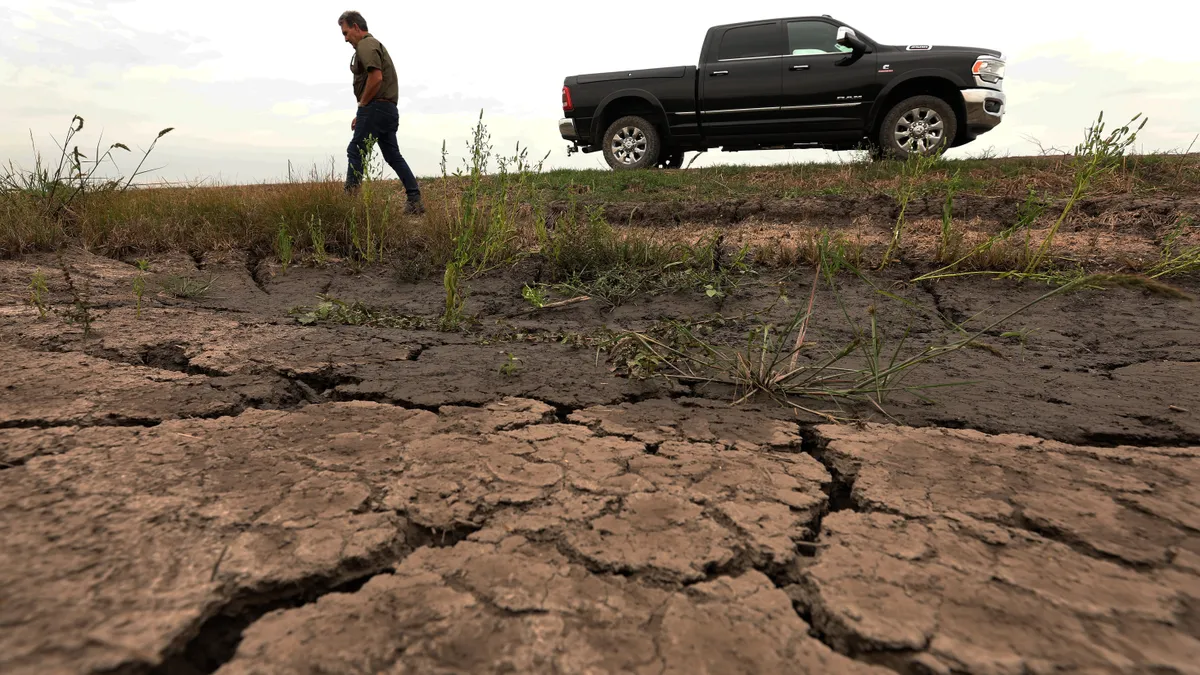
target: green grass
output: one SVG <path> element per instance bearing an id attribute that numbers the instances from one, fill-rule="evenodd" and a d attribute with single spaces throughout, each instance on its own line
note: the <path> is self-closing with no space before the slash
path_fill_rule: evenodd
<path id="1" fill-rule="evenodd" d="M 1188 195 L 1200 184 L 1200 155 L 1171 153 L 1138 156 L 1127 154 L 1137 133 L 1128 124 L 1105 136 L 1102 115 L 1072 155 L 1017 158 L 852 162 L 755 167 L 727 166 L 671 171 L 546 171 L 518 145 L 513 156 L 495 152 L 481 114 L 458 170 L 449 171 L 449 153 L 444 151 L 441 176 L 423 182 L 428 213 L 419 219 L 403 214 L 403 193 L 393 181 L 379 181 L 379 157 L 371 156 L 359 195 L 345 196 L 337 176 L 314 173 L 312 181 L 270 185 L 141 189 L 134 185 L 147 156 L 127 178 L 100 180 L 97 166 L 110 164 L 123 145 L 98 143 L 90 161 L 77 145 L 61 152 L 57 165 L 37 159 L 33 171 L 10 166 L 0 177 L 0 258 L 73 245 L 121 258 L 171 251 L 248 250 L 278 259 L 285 273 L 296 265 L 346 264 L 354 270 L 382 263 L 393 267 L 397 281 L 419 281 L 440 272 L 446 297 L 441 323 L 450 329 L 463 320 L 471 283 L 481 275 L 535 256 L 547 272 L 536 292 L 591 298 L 612 307 L 644 294 L 696 292 L 719 302 L 746 279 L 775 266 L 788 275 L 804 264 L 816 265 L 820 247 L 833 245 L 856 266 L 866 265 L 867 248 L 855 239 L 827 230 L 798 243 L 769 242 L 754 249 L 727 245 L 720 237 L 673 239 L 607 222 L 604 207 L 617 202 L 769 199 L 813 195 L 891 195 L 901 207 L 880 265 L 899 259 L 909 236 L 908 207 L 916 198 L 935 198 L 945 203 L 934 256 L 942 267 L 913 281 L 986 273 L 1063 284 L 1090 271 L 1053 259 L 1055 236 L 1080 199 L 1108 194 L 1150 193 Z M 1016 223 L 970 247 L 953 219 L 954 199 L 972 193 L 1027 200 Z M 1188 227 L 1183 229 L 1144 270 L 1156 279 L 1196 273 L 1198 257 Z M 1037 242 L 1031 237 L 1034 225 L 1049 203 L 1060 198 L 1068 200 L 1049 231 Z M 208 288 L 169 279 L 165 290 L 178 297 L 200 297 Z M 84 126 L 77 117 L 62 147 L 74 143 Z"/>
<path id="2" fill-rule="evenodd" d="M 897 196 L 907 165 L 903 161 L 889 160 L 876 162 L 783 164 L 770 166 L 718 166 L 671 171 L 614 172 L 602 169 L 546 171 L 534 184 L 544 199 L 561 202 L 573 197 L 581 203 L 615 201 L 705 201 L 752 198 L 795 198 L 837 195 L 860 196 L 884 192 Z M 941 196 L 952 182 L 962 194 L 997 196 L 1020 196 L 1032 185 L 1051 196 L 1068 198 L 1075 186 L 1070 175 L 1071 155 L 981 159 L 941 159 L 931 165 L 925 176 L 911 184 L 913 197 Z M 1127 157 L 1119 173 L 1105 177 L 1094 186 L 1095 193 L 1187 194 L 1200 184 L 1200 154 L 1159 153 Z"/>
<path id="3" fill-rule="evenodd" d="M 413 330 L 428 328 L 433 322 L 421 317 L 393 314 L 370 307 L 359 301 L 347 302 L 332 296 L 319 296 L 319 303 L 314 307 L 295 307 L 288 312 L 300 325 L 339 325 L 396 328 Z"/>
<path id="4" fill-rule="evenodd" d="M 1178 239 L 1189 230 L 1194 230 L 1199 228 L 1191 217 L 1182 217 L 1174 228 L 1164 238 L 1158 260 L 1144 272 L 1151 278 L 1169 278 L 1200 273 L 1200 246 L 1193 246 L 1177 248 Z"/>
<path id="5" fill-rule="evenodd" d="M 719 234 L 704 237 L 694 243 L 683 241 L 669 241 L 643 233 L 619 235 L 605 219 L 600 208 L 591 208 L 585 222 L 577 218 L 574 210 L 568 211 L 553 229 L 539 228 L 539 251 L 546 262 L 550 277 L 549 287 L 563 295 L 591 297 L 613 308 L 636 296 L 691 291 L 702 292 L 713 298 L 724 297 L 747 276 L 753 274 L 748 247 L 730 251 Z"/>
<path id="6" fill-rule="evenodd" d="M 201 279 L 190 276 L 180 275 L 168 275 L 158 281 L 158 285 L 163 292 L 177 299 L 193 299 L 207 297 L 212 289 L 214 282 L 214 278 Z"/>

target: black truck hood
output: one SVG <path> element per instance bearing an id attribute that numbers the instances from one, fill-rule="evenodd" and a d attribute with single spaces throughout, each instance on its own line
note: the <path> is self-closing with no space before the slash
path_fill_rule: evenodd
<path id="1" fill-rule="evenodd" d="M 616 71 L 604 73 L 598 73 L 579 75 L 574 79 L 580 84 L 585 84 L 610 81 L 683 78 L 687 75 L 688 67 L 683 66 L 635 70 Z"/>
<path id="2" fill-rule="evenodd" d="M 924 45 L 914 44 L 912 45 L 891 45 L 892 48 L 899 51 L 905 51 L 919 53 L 934 53 L 942 55 L 953 54 L 961 54 L 976 57 L 983 55 L 989 55 L 997 57 L 1001 56 L 1001 52 L 997 50 L 988 48 L 964 46 L 938 45 Z"/>

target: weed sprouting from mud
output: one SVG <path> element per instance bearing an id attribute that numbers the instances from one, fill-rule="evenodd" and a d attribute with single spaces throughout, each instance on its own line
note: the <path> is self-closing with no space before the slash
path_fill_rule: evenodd
<path id="1" fill-rule="evenodd" d="M 522 219 L 522 205 L 535 203 L 532 178 L 541 172 L 546 158 L 534 163 L 529 159 L 528 150 L 518 143 L 513 156 L 495 156 L 481 110 L 479 119 L 472 131 L 472 138 L 467 144 L 469 155 L 453 176 L 467 182 L 454 206 L 447 203 L 446 213 L 450 243 L 450 254 L 443 277 L 443 284 L 446 294 L 445 307 L 441 323 L 443 329 L 452 330 L 463 321 L 467 291 L 467 280 L 513 262 L 523 255 L 519 225 Z M 450 181 L 444 143 L 441 163 L 443 184 Z M 488 172 L 494 158 L 499 171 L 489 177 Z"/>
<path id="2" fill-rule="evenodd" d="M 1030 230 L 1046 208 L 1045 201 L 1030 187 L 1026 199 L 1018 209 L 1018 218 L 1017 222 L 985 240 L 939 269 L 916 277 L 912 281 L 917 282 L 971 275 L 994 275 L 999 276 L 1011 271 L 1025 269 L 1032 255 Z"/>
<path id="3" fill-rule="evenodd" d="M 297 307 L 290 310 L 289 315 L 293 316 L 299 324 L 308 326 L 321 324 L 377 327 L 416 330 L 427 328 L 429 321 L 421 317 L 394 314 L 372 308 L 359 301 L 347 302 L 332 296 L 324 295 L 317 297 L 320 301 L 316 307 Z"/>
<path id="4" fill-rule="evenodd" d="M 554 290 L 569 295 L 593 297 L 613 308 L 636 296 L 683 292 L 701 292 L 712 298 L 723 298 L 736 287 L 745 276 L 753 273 L 749 245 L 731 252 L 726 250 L 722 233 L 713 233 L 702 237 L 694 243 L 664 241 L 648 235 L 634 233 L 618 234 L 604 217 L 601 208 L 588 209 L 586 223 L 580 223 L 573 210 L 569 211 L 551 232 L 544 234 L 540 249 L 550 268 Z"/>
<path id="5" fill-rule="evenodd" d="M 538 286 L 532 287 L 527 284 L 522 288 L 522 296 L 533 308 L 538 309 L 544 308 L 548 301 L 548 297 L 544 288 Z"/>
<path id="6" fill-rule="evenodd" d="M 377 185 L 378 177 L 382 171 L 378 158 L 373 152 L 378 140 L 373 136 L 368 136 L 364 145 L 360 150 L 362 172 L 357 190 L 358 202 L 349 214 L 349 235 L 351 247 L 351 255 L 359 263 L 371 264 L 383 258 L 385 249 L 384 226 L 389 222 L 390 200 L 379 197 Z"/>
<path id="7" fill-rule="evenodd" d="M 1019 210 L 1018 221 L 998 234 L 984 241 L 937 270 L 915 277 L 914 282 L 982 274 L 996 277 L 1063 285 L 1087 276 L 1082 269 L 1070 270 L 1047 269 L 1047 259 L 1058 232 L 1077 203 L 1084 198 L 1097 180 L 1120 169 L 1126 160 L 1126 153 L 1147 121 L 1138 112 L 1129 123 L 1104 135 L 1103 112 L 1095 123 L 1087 129 L 1084 141 L 1077 145 L 1069 163 L 1072 190 L 1063 208 L 1035 249 L 1030 229 L 1046 209 L 1045 201 L 1031 185 L 1026 201 Z M 941 256 L 943 248 L 939 245 L 939 262 L 946 263 L 949 256 Z M 1135 128 L 1131 128 L 1140 118 L 1142 122 Z M 947 230 L 943 224 L 943 240 Z M 1186 259 L 1180 261 L 1187 267 Z"/>
<path id="8" fill-rule="evenodd" d="M 1180 237 L 1188 230 L 1196 227 L 1191 217 L 1181 217 L 1175 226 L 1164 238 L 1160 253 L 1159 260 L 1145 272 L 1151 278 L 1167 278 L 1200 272 L 1200 246 L 1191 246 L 1176 251 L 1176 244 Z"/>
<path id="9" fill-rule="evenodd" d="M 288 267 L 291 265 L 293 257 L 293 240 L 285 222 L 281 221 L 276 240 L 276 251 L 281 263 L 282 273 L 286 274 Z"/>
<path id="10" fill-rule="evenodd" d="M 938 261 L 944 264 L 955 259 L 960 255 L 963 242 L 963 234 L 954 228 L 953 217 L 953 205 L 955 195 L 959 188 L 961 179 L 957 170 L 947 182 L 945 198 L 942 211 L 940 233 L 936 255 Z"/>
<path id="11" fill-rule="evenodd" d="M 215 280 L 212 278 L 200 279 L 189 276 L 173 275 L 168 275 L 158 282 L 160 289 L 165 293 L 176 299 L 192 299 L 206 297 L 211 290 Z"/>
<path id="12" fill-rule="evenodd" d="M 48 300 L 49 294 L 46 275 L 38 268 L 32 276 L 29 285 L 30 293 L 27 304 L 36 308 L 39 313 L 39 318 L 45 318 L 48 311 Z"/>
<path id="13" fill-rule="evenodd" d="M 941 151 L 931 155 L 912 154 L 904 163 L 901 170 L 901 177 L 898 198 L 900 207 L 898 216 L 893 228 L 892 238 L 881 260 L 880 269 L 884 268 L 893 260 L 892 256 L 899 250 L 908 207 L 911 200 L 916 193 L 918 184 L 941 159 Z"/>
<path id="14" fill-rule="evenodd" d="M 500 366 L 499 372 L 503 375 L 510 377 L 517 375 L 519 373 L 520 369 L 519 363 L 520 359 L 514 356 L 511 352 L 506 352 L 506 362 Z"/>
<path id="15" fill-rule="evenodd" d="M 327 263 L 328 255 L 326 248 L 326 234 L 325 229 L 320 217 L 315 215 L 309 215 L 308 229 L 310 244 L 312 251 L 311 257 L 313 262 L 319 266 L 323 266 Z"/>
<path id="16" fill-rule="evenodd" d="M 70 266 L 64 259 L 60 250 L 58 257 L 59 267 L 66 287 L 72 299 L 71 305 L 65 310 L 55 310 L 68 325 L 79 325 L 82 329 L 85 341 L 91 337 L 93 325 L 99 316 L 95 311 L 91 302 L 90 285 L 85 279 L 81 284 L 77 284 L 75 278 L 71 273 Z"/>
<path id="17" fill-rule="evenodd" d="M 838 258 L 844 260 L 856 269 L 863 267 L 865 260 L 865 247 L 859 240 L 850 240 L 842 232 L 834 231 L 823 227 L 820 231 L 806 235 L 800 242 L 794 244 L 779 242 L 758 248 L 755 252 L 755 259 L 770 267 L 792 270 L 801 266 L 814 267 L 820 263 L 822 251 L 827 249 L 836 251 Z"/>
<path id="18" fill-rule="evenodd" d="M 1104 126 L 1102 112 L 1094 125 L 1088 128 L 1083 142 L 1076 146 L 1071 165 L 1074 187 L 1063 210 L 1026 266 L 1024 272 L 1033 273 L 1040 267 L 1048 254 L 1058 231 L 1077 202 L 1084 197 L 1094 181 L 1100 176 L 1115 171 L 1123 161 L 1127 150 L 1136 141 L 1137 135 L 1148 121 L 1139 113 L 1133 117 L 1129 123 L 1110 132 L 1107 136 L 1103 136 Z M 1130 127 L 1139 119 L 1143 120 L 1133 131 Z"/>
<path id="19" fill-rule="evenodd" d="M 138 273 L 133 282 L 133 290 L 136 300 L 136 306 L 135 317 L 140 319 L 141 317 L 142 304 L 146 286 L 146 281 L 144 275 Z"/>
<path id="20" fill-rule="evenodd" d="M 462 266 L 453 262 L 447 265 L 443 278 L 443 284 L 445 291 L 445 307 L 438 327 L 444 331 L 451 331 L 457 329 L 464 319 L 467 292 L 462 277 Z"/>

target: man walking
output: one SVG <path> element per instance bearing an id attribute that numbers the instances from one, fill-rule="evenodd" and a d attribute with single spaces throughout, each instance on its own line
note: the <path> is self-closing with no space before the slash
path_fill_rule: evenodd
<path id="1" fill-rule="evenodd" d="M 374 138 L 385 160 L 397 174 L 404 186 L 407 196 L 406 213 L 417 214 L 424 213 L 419 186 L 411 170 L 399 150 L 396 135 L 398 127 L 398 79 L 393 63 L 385 47 L 367 31 L 367 23 L 358 11 L 346 11 L 339 18 L 339 25 L 346 42 L 353 46 L 355 52 L 350 65 L 353 76 L 353 88 L 358 104 L 357 114 L 352 122 L 353 138 L 348 148 L 349 163 L 345 186 L 346 193 L 355 193 L 361 183 L 368 137 Z"/>

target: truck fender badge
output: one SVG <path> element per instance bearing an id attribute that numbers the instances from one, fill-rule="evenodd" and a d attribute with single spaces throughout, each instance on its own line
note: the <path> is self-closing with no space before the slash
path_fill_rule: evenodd
<path id="1" fill-rule="evenodd" d="M 926 51 L 931 49 L 931 45 L 909 45 L 906 49 L 910 51 L 921 50 Z"/>

